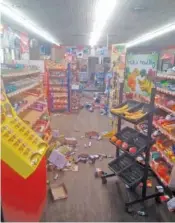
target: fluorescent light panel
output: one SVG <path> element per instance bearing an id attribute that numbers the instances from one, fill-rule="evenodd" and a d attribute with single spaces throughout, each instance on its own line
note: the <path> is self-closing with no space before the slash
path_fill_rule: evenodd
<path id="1" fill-rule="evenodd" d="M 0 2 L 0 9 L 1 13 L 13 20 L 20 24 L 26 28 L 30 31 L 31 31 L 36 34 L 48 41 L 54 44 L 59 45 L 60 45 L 51 35 L 27 18 L 26 17 L 22 12 L 16 9 L 15 9 L 11 6 L 6 3 L 2 2 Z"/>
<path id="2" fill-rule="evenodd" d="M 96 45 L 99 39 L 102 34 L 104 28 L 108 20 L 115 8 L 117 0 L 98 0 L 95 9 L 95 21 L 93 25 L 93 30 L 90 37 L 90 42 L 88 43 L 92 46 Z"/>
<path id="3" fill-rule="evenodd" d="M 168 24 L 160 28 L 148 33 L 146 33 L 131 41 L 126 44 L 126 46 L 127 48 L 132 47 L 134 46 L 142 43 L 156 38 L 167 33 L 172 32 L 170 31 L 175 31 L 175 21 L 174 23 Z"/>

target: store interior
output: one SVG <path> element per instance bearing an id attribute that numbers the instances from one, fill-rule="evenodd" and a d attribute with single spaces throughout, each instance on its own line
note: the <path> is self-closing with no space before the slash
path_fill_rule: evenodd
<path id="1" fill-rule="evenodd" d="M 0 2 L 1 20 L 0 28 L 1 36 L 0 58 L 1 62 L 1 157 L 1 221 L 15 222 L 175 222 L 175 40 L 175 20 L 174 16 L 175 0 L 155 0 L 151 1 L 137 0 L 49 0 L 9 0 Z"/>

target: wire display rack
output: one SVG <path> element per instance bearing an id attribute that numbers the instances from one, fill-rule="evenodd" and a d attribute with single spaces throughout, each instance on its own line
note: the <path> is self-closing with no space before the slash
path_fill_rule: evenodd
<path id="1" fill-rule="evenodd" d="M 151 136 L 153 127 L 152 122 L 153 124 L 153 115 L 155 110 L 154 107 L 154 101 L 156 92 L 156 88 L 152 88 L 151 97 L 149 105 L 149 111 L 147 115 L 143 118 L 148 121 L 148 132 L 147 136 L 144 136 L 146 141 L 144 156 L 144 165 L 138 164 L 137 160 L 128 153 L 127 154 L 124 150 L 124 154 L 120 156 L 120 152 L 121 148 L 118 146 L 116 146 L 116 159 L 109 163 L 109 168 L 114 172 L 110 174 L 104 173 L 101 177 L 103 184 L 107 183 L 107 178 L 112 177 L 118 175 L 122 181 L 126 184 L 128 188 L 132 189 L 137 187 L 142 182 L 142 191 L 141 196 L 134 200 L 129 201 L 125 203 L 125 210 L 129 212 L 129 207 L 137 203 L 143 202 L 149 199 L 153 198 L 157 199 L 165 193 L 157 190 L 154 194 L 147 194 L 147 186 L 148 174 L 151 169 L 149 163 L 150 153 L 150 149 L 152 145 L 153 141 Z M 128 127 L 126 128 L 125 132 L 121 130 L 121 120 L 124 119 L 120 114 L 118 117 L 118 126 L 117 137 L 126 142 L 129 142 L 130 138 L 133 138 L 137 131 Z M 124 83 L 120 83 L 119 101 L 119 105 L 122 104 Z M 167 188 L 164 184 L 163 186 L 166 190 L 167 192 Z M 152 172 L 152 173 L 157 179 L 157 176 Z M 124 120 L 130 122 L 130 120 Z M 170 196 L 172 195 L 170 191 Z M 138 120 L 138 122 L 142 120 Z"/>

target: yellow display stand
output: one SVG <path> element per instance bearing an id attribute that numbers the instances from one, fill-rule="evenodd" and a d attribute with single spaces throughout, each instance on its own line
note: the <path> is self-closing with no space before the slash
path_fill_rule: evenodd
<path id="1" fill-rule="evenodd" d="M 1 159 L 20 175 L 25 179 L 33 173 L 39 164 L 45 153 L 48 147 L 47 143 L 44 142 L 31 128 L 18 117 L 7 98 L 6 94 L 2 91 L 0 100 L 1 104 L 1 136 L 2 142 Z"/>

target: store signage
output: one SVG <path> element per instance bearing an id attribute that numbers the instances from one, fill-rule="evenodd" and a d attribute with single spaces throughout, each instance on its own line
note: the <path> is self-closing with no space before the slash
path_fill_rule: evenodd
<path id="1" fill-rule="evenodd" d="M 71 89 L 74 90 L 79 90 L 80 86 L 75 84 L 72 84 Z"/>
<path id="2" fill-rule="evenodd" d="M 125 63 L 126 47 L 125 45 L 121 44 L 114 44 L 112 45 L 111 58 L 111 67 L 114 73 L 117 73 L 121 80 L 122 82 L 124 79 Z"/>
<path id="3" fill-rule="evenodd" d="M 29 38 L 27 33 L 20 33 L 20 47 L 21 53 L 29 53 Z"/>
<path id="4" fill-rule="evenodd" d="M 134 54 L 128 54 L 126 60 L 126 73 L 125 86 L 125 90 L 128 92 L 133 92 L 142 95 L 146 96 L 150 96 L 152 87 L 154 86 L 153 82 L 155 78 L 157 69 L 158 58 L 158 54 L 154 53 L 155 54 L 138 54 L 132 55 Z"/>
<path id="5" fill-rule="evenodd" d="M 106 47 L 100 47 L 96 49 L 96 56 L 107 56 L 108 54 L 108 48 Z"/>

